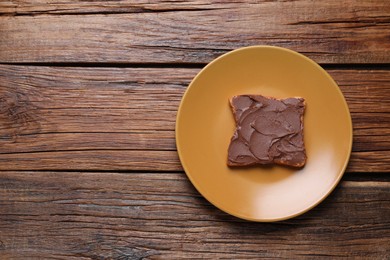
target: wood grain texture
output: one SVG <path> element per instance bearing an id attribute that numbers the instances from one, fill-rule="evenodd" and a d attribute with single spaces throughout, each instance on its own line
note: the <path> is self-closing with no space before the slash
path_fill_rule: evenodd
<path id="1" fill-rule="evenodd" d="M 43 0 L 25 1 L 27 0 L 11 0 L 6 2 L 2 2 L 0 6 L 0 14 L 5 15 L 32 15 L 49 14 L 53 15 L 72 14 L 76 15 L 80 14 L 103 13 L 113 14 L 114 13 L 129 13 L 152 12 L 188 11 L 211 10 L 237 7 L 239 3 L 244 4 L 251 4 L 256 1 L 234 1 L 234 3 L 225 2 L 197 0 L 193 1 L 167 1 L 159 0 L 155 1 L 135 0 L 120 0 L 100 1 L 96 0 L 92 1 L 86 0 L 69 1 L 65 0 L 57 1 L 48 3 L 47 1 Z"/>
<path id="2" fill-rule="evenodd" d="M 199 69 L 157 68 L 90 68 L 23 66 L 0 65 L 0 170 L 84 170 L 143 170 L 176 171 L 182 170 L 176 151 L 174 132 L 176 112 L 182 96 L 191 79 L 195 76 Z M 354 128 L 354 145 L 348 172 L 390 172 L 390 94 L 390 70 L 328 70 L 339 84 L 345 95 L 352 113 Z"/>
<path id="3" fill-rule="evenodd" d="M 357 259 L 385 259 L 390 253 L 390 221 L 388 217 L 390 213 L 390 184 L 386 182 L 342 182 L 326 200 L 309 212 L 297 218 L 277 223 L 257 223 L 244 221 L 225 214 L 210 204 L 197 193 L 183 173 L 154 174 L 148 173 L 140 174 L 53 172 L 0 172 L 0 255 L 8 259 L 32 258 L 81 259 L 144 259 L 205 258 L 209 259 L 222 258 L 239 259 L 258 258 L 324 258 L 347 257 Z"/>
<path id="4" fill-rule="evenodd" d="M 76 2 L 62 1 L 52 5 L 40 0 L 36 3 L 31 1 L 9 1 L 0 5 L 0 46 L 0 62 L 54 62 L 165 63 L 204 63 L 232 49 L 250 45 L 275 45 L 289 48 L 303 53 L 321 63 L 390 63 L 390 40 L 389 36 L 390 24 L 390 8 L 386 0 L 362 1 L 286 1 L 240 2 L 224 4 L 216 2 L 211 4 L 207 1 L 173 2 L 160 1 L 151 5 L 146 1 L 133 2 L 127 1 L 80 1 Z M 85 15 L 74 15 L 82 12 Z"/>
<path id="5" fill-rule="evenodd" d="M 134 150 L 125 149 L 115 150 L 108 149 L 100 150 L 92 149 L 94 150 L 58 151 L 51 151 L 27 153 L 20 153 L 0 154 L 0 170 L 70 170 L 123 171 L 182 171 L 183 169 L 176 151 L 162 151 Z M 352 152 L 346 172 L 354 173 L 381 172 L 390 172 L 390 162 L 389 151 L 371 151 L 367 152 Z"/>
<path id="6" fill-rule="evenodd" d="M 0 259 L 259 259 L 325 259 L 342 258 L 365 259 L 388 259 L 390 255 L 390 184 L 387 174 L 390 170 L 390 7 L 387 0 L 272 1 L 219 1 L 75 0 L 9 0 L 0 2 Z M 296 50 L 323 64 L 337 64 L 329 72 L 339 85 L 347 100 L 353 120 L 354 145 L 346 176 L 327 199 L 311 211 L 297 218 L 277 223 L 256 223 L 240 220 L 224 213 L 205 200 L 193 187 L 183 172 L 176 150 L 174 131 L 176 112 L 187 85 L 200 69 L 195 68 L 230 50 L 240 47 L 259 44 L 276 45 Z M 380 69 L 380 63 L 388 64 Z"/>

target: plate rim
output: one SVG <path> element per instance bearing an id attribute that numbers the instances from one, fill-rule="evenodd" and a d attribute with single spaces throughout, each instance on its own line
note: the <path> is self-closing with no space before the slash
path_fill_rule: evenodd
<path id="1" fill-rule="evenodd" d="M 294 218 L 311 210 L 325 200 L 333 191 L 339 183 L 343 176 L 350 160 L 352 150 L 353 138 L 353 128 L 351 114 L 346 100 L 339 86 L 326 70 L 313 60 L 298 52 L 283 47 L 267 45 L 253 45 L 239 48 L 229 51 L 221 55 L 214 59 L 198 72 L 196 76 L 191 80 L 182 97 L 177 112 L 175 124 L 175 139 L 177 151 L 181 164 L 187 177 L 198 192 L 209 202 L 215 207 L 224 212 L 235 217 L 249 221 L 256 222 L 276 222 Z M 270 49 L 288 52 L 304 59 L 321 70 L 334 85 L 336 90 L 342 98 L 344 107 L 349 115 L 348 119 L 349 130 L 350 136 L 348 144 L 348 154 L 346 160 L 345 160 L 337 178 L 332 184 L 330 188 L 321 198 L 311 205 L 298 212 L 281 217 L 273 218 L 252 218 L 238 213 L 234 213 L 217 204 L 211 199 L 205 196 L 192 176 L 188 173 L 189 169 L 184 160 L 181 150 L 181 146 L 179 138 L 179 122 L 181 117 L 183 105 L 188 96 L 189 91 L 197 79 L 206 69 L 226 56 L 239 52 L 248 50 L 250 49 Z"/>

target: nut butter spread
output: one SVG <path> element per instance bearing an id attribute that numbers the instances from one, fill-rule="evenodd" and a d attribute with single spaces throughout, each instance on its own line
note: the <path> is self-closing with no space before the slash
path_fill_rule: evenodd
<path id="1" fill-rule="evenodd" d="M 296 167 L 303 167 L 306 161 L 306 154 L 303 139 L 303 116 L 305 108 L 305 99 L 298 97 L 283 99 L 278 99 L 256 95 L 241 95 L 233 97 L 230 101 L 236 123 L 236 129 L 231 141 L 228 151 L 228 166 L 245 166 L 259 164 L 270 164 L 274 163 L 284 165 Z"/>

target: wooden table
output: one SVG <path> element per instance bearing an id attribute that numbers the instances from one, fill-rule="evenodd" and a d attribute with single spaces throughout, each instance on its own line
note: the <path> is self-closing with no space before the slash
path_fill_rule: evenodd
<path id="1" fill-rule="evenodd" d="M 35 1 L 10 0 L 0 2 L 0 259 L 91 259 L 260 258 L 326 258 L 343 257 L 367 259 L 390 259 L 390 3 L 386 0 L 358 1 L 242 1 L 222 3 L 203 1 L 96 1 Z M 353 150 L 347 171 L 335 191 L 316 208 L 298 218 L 276 223 L 254 223 L 238 219 L 220 211 L 200 196 L 184 174 L 176 152 L 174 132 L 176 112 L 182 96 L 191 79 L 212 59 L 235 48 L 261 44 L 282 46 L 301 52 L 321 64 L 338 83 L 347 100 L 353 118 L 354 132 Z"/>

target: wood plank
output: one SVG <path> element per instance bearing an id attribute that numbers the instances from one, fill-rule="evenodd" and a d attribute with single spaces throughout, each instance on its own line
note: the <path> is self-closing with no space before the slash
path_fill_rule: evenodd
<path id="1" fill-rule="evenodd" d="M 3 258 L 49 258 L 70 259 L 74 258 L 89 259 L 140 259 L 144 257 L 149 259 L 198 258 L 214 259 L 219 258 L 286 258 L 290 259 L 303 258 L 330 258 L 341 257 L 371 259 L 385 259 L 390 253 L 389 219 L 390 209 L 390 182 L 365 182 L 343 181 L 324 202 L 306 214 L 291 220 L 275 223 L 257 223 L 244 221 L 225 214 L 210 204 L 197 193 L 183 173 L 153 174 L 148 173 L 140 174 L 56 172 L 0 172 L 0 253 Z"/>
<path id="2" fill-rule="evenodd" d="M 385 151 L 377 151 L 357 152 L 353 152 L 351 155 L 348 166 L 346 170 L 348 172 L 385 172 L 390 173 L 390 154 L 389 149 Z"/>
<path id="3" fill-rule="evenodd" d="M 390 70 L 340 70 L 328 69 L 327 71 L 333 78 L 339 86 L 343 93 L 349 106 L 349 108 L 352 113 L 357 112 L 366 112 L 370 113 L 375 112 L 390 112 Z"/>
<path id="4" fill-rule="evenodd" d="M 95 149 L 91 150 L 82 150 L 52 151 L 21 153 L 0 154 L 0 171 L 5 170 L 79 170 L 112 171 L 116 170 L 125 171 L 182 171 L 183 169 L 176 151 L 167 151 L 131 150 L 124 148 L 117 150 L 106 149 L 100 150 Z M 390 172 L 390 151 L 384 151 L 352 152 L 346 171 L 351 173 L 384 172 Z"/>
<path id="5" fill-rule="evenodd" d="M 36 133 L 16 136 L 8 138 L 3 135 L 0 139 L 0 155 L 6 153 L 20 153 L 58 151 L 76 151 L 99 150 L 105 150 L 109 149 L 116 150 L 124 150 L 128 149 L 141 150 L 176 150 L 175 143 L 174 130 L 165 130 L 161 131 L 145 130 L 147 131 L 119 132 L 112 133 L 110 132 L 80 132 Z M 384 140 L 377 140 L 379 142 Z"/>
<path id="6" fill-rule="evenodd" d="M 28 105 L 30 110 L 41 109 L 105 109 L 109 108 L 120 109 L 153 109 L 150 102 L 163 107 L 166 110 L 177 110 L 177 107 L 186 88 L 200 69 L 183 68 L 122 68 L 100 67 L 60 67 L 0 65 L 0 85 L 2 89 L 2 97 L 5 101 L 9 100 Z M 351 112 L 390 112 L 390 70 L 364 70 L 354 69 L 346 70 L 328 69 L 329 73 L 339 85 L 346 98 Z"/>
<path id="7" fill-rule="evenodd" d="M 79 14 L 102 13 L 128 13 L 151 12 L 162 12 L 187 11 L 198 11 L 239 8 L 244 5 L 251 6 L 255 6 L 261 4 L 268 5 L 274 2 L 279 2 L 280 5 L 282 1 L 255 1 L 237 0 L 233 2 L 212 1 L 200 0 L 176 1 L 167 1 L 157 0 L 152 2 L 147 0 L 110 0 L 109 2 L 96 0 L 92 1 L 88 0 L 82 0 L 74 1 L 64 0 L 48 3 L 47 0 L 9 0 L 0 4 L 0 15 L 26 15 L 49 14 Z M 347 5 L 356 4 L 355 12 L 363 11 L 370 12 L 377 12 L 381 11 L 378 6 L 387 8 L 386 1 L 382 0 L 375 0 L 365 4 L 355 0 L 344 0 L 343 3 L 328 0 L 327 2 L 320 5 L 336 10 L 336 7 L 340 5 Z M 312 7 L 307 0 L 295 0 L 296 4 L 306 5 L 306 9 Z M 358 9 L 363 7 L 367 10 Z"/>
<path id="8" fill-rule="evenodd" d="M 0 136 L 0 141 L 1 147 L 0 154 L 9 153 L 23 153 L 44 151 L 91 150 L 105 150 L 109 149 L 118 150 L 128 149 L 139 150 L 176 150 L 175 141 L 175 134 L 173 130 L 164 130 L 160 131 L 152 130 L 141 130 L 139 131 L 112 132 L 37 132 L 30 134 L 21 134 L 12 136 L 8 135 Z M 372 127 L 368 129 L 354 129 L 354 137 L 353 152 L 376 151 L 388 151 L 390 146 L 388 135 L 388 129 L 379 127 Z M 372 117 L 372 114 L 367 114 L 366 118 Z M 378 119 L 385 118 L 380 116 Z"/>
<path id="9" fill-rule="evenodd" d="M 100 150 L 92 149 L 94 150 L 84 150 L 52 151 L 25 153 L 0 154 L 0 171 L 3 170 L 112 170 L 131 171 L 135 170 L 150 171 L 174 171 L 183 170 L 176 151 L 167 151 L 131 150 L 127 149 L 113 150 L 108 149 Z M 367 165 L 365 169 L 369 167 Z"/>
<path id="10" fill-rule="evenodd" d="M 0 15 L 16 15 L 49 14 L 79 14 L 102 13 L 128 13 L 151 12 L 163 12 L 183 10 L 193 11 L 202 10 L 212 10 L 230 7 L 230 8 L 237 7 L 239 3 L 244 4 L 242 3 L 251 4 L 247 1 L 236 1 L 233 3 L 220 3 L 218 2 L 210 3 L 210 1 L 197 0 L 193 1 L 154 1 L 136 0 L 120 0 L 100 1 L 85 1 L 81 0 L 75 1 L 68 1 L 64 0 L 48 3 L 44 0 L 36 0 L 32 1 L 20 0 L 10 0 L 0 4 Z"/>
<path id="11" fill-rule="evenodd" d="M 81 170 L 85 169 L 102 170 L 146 170 L 175 171 L 182 170 L 176 152 L 174 129 L 176 112 L 182 96 L 187 86 L 199 69 L 171 68 L 83 68 L 61 67 L 20 66 L 0 65 L 0 170 Z M 329 70 L 346 96 L 352 114 L 354 127 L 354 140 L 353 151 L 348 171 L 355 172 L 376 172 L 389 171 L 390 159 L 389 155 L 390 143 L 389 137 L 390 121 L 390 70 Z"/>
<path id="12" fill-rule="evenodd" d="M 303 0 L 301 1 L 266 1 L 258 3 L 250 3 L 210 4 L 205 1 L 194 1 L 187 3 L 176 3 L 170 8 L 171 2 L 167 3 L 163 1 L 149 5 L 146 0 L 132 5 L 128 0 L 121 8 L 122 1 L 112 1 L 108 3 L 85 1 L 78 2 L 62 1 L 56 5 L 49 5 L 44 1 L 35 2 L 15 1 L 1 4 L 0 29 L 0 62 L 54 62 L 165 63 L 205 63 L 230 50 L 249 45 L 275 45 L 289 48 L 300 52 L 321 63 L 390 63 L 390 44 L 388 33 L 390 27 L 389 6 L 386 0 L 362 1 L 339 1 L 335 0 L 316 2 Z M 80 12 L 89 15 L 69 15 Z M 56 15 L 62 12 L 67 15 Z"/>
<path id="13" fill-rule="evenodd" d="M 353 151 L 373 151 L 378 150 L 385 151 L 385 150 L 389 151 L 390 147 L 390 138 L 389 140 L 390 132 L 390 113 L 386 112 L 385 114 L 379 113 L 362 113 L 356 114 L 352 113 L 353 129 Z M 371 147 L 372 149 L 368 148 Z"/>

